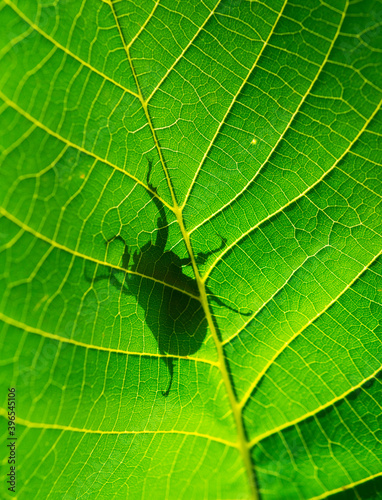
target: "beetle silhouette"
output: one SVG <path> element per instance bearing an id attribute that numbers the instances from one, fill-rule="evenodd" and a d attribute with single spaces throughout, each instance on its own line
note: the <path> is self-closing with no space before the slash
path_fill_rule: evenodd
<path id="1" fill-rule="evenodd" d="M 180 356 L 185 357 L 192 355 L 200 349 L 207 333 L 207 322 L 201 301 L 196 280 L 185 274 L 182 267 L 191 265 L 191 258 L 181 259 L 176 253 L 170 250 L 165 250 L 169 233 L 165 207 L 161 200 L 156 196 L 157 190 L 149 181 L 153 164 L 149 160 L 149 166 L 147 177 L 148 192 L 156 206 L 159 214 L 157 221 L 157 231 L 154 243 L 150 241 L 132 255 L 124 239 L 119 234 L 106 241 L 106 246 L 118 240 L 124 244 L 124 250 L 122 256 L 122 267 L 134 273 L 126 273 L 122 282 L 117 279 L 118 271 L 111 269 L 109 276 L 97 277 L 94 281 L 110 278 L 112 285 L 122 290 L 124 294 L 135 296 L 138 303 L 145 312 L 145 322 L 157 340 L 159 351 L 163 356 L 163 360 L 168 370 L 170 379 L 166 390 L 162 391 L 163 396 L 167 397 L 172 385 L 175 359 Z M 220 237 L 222 241 L 219 247 L 209 252 L 199 253 L 195 259 L 197 264 L 204 264 L 209 256 L 223 249 L 226 243 L 226 238 Z M 240 314 L 247 315 L 252 313 L 243 313 L 225 304 L 207 288 L 208 293 L 215 302 Z"/>

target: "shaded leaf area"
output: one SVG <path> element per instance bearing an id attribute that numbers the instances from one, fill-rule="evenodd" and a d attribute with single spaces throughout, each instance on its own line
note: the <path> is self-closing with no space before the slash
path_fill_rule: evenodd
<path id="1" fill-rule="evenodd" d="M 381 233 L 381 33 L 382 5 L 380 1 L 236 1 L 230 0 L 61 2 L 1 0 L 0 12 L 5 29 L 0 34 L 0 110 L 3 126 L 0 132 L 1 187 L 0 192 L 0 343 L 1 417 L 6 417 L 6 388 L 17 387 L 18 498 L 45 498 L 256 499 L 380 498 L 381 494 Z M 6 418 L 1 418 L 1 458 L 6 465 Z M 2 468 L 2 486 L 8 469 Z"/>
<path id="2" fill-rule="evenodd" d="M 338 484 L 347 485 L 349 490 L 357 490 L 357 483 L 363 483 L 366 476 L 372 478 L 379 473 L 380 461 L 378 446 L 375 440 L 375 435 L 380 433 L 380 414 L 381 372 L 376 380 L 370 380 L 357 389 L 350 392 L 343 398 L 314 415 L 305 419 L 297 425 L 291 425 L 261 442 L 252 452 L 258 466 L 259 481 L 264 489 L 264 493 L 271 498 L 279 498 L 276 493 L 282 485 L 286 498 L 324 496 L 333 482 L 333 475 L 338 476 Z M 364 484 L 362 488 L 366 491 L 379 483 L 372 480 L 370 487 Z M 299 477 L 309 478 L 309 483 L 303 483 Z M 353 422 L 353 427 L 349 429 L 349 422 Z"/>

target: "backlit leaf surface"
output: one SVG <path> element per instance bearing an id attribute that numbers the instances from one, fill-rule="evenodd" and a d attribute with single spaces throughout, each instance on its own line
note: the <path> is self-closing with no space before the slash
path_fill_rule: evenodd
<path id="1" fill-rule="evenodd" d="M 381 396 L 381 134 L 381 1 L 353 1 L 157 0 L 2 0 L 0 4 L 1 222 L 1 414 L 2 498 L 14 497 L 7 489 L 7 389 L 17 388 L 17 498 L 166 499 L 376 499 L 382 497 Z M 175 289 L 200 297 L 202 308 L 186 318 L 191 326 L 175 336 L 180 355 L 172 356 L 174 375 L 168 397 L 162 395 L 169 382 L 168 355 L 160 347 L 166 320 L 164 306 Z M 165 264 L 153 274 L 125 269 L 124 252 L 137 255 L 167 229 L 166 255 L 185 261 L 190 254 L 193 266 L 185 265 L 172 275 Z M 193 353 L 187 345 L 196 330 L 201 340 Z"/>

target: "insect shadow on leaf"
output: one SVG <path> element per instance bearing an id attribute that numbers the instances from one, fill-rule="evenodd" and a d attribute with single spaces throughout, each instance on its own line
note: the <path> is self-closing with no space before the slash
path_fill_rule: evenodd
<path id="1" fill-rule="evenodd" d="M 163 396 L 168 396 L 173 380 L 174 362 L 178 356 L 187 357 L 197 352 L 201 347 L 207 332 L 207 323 L 196 280 L 183 273 L 183 266 L 192 266 L 190 257 L 181 259 L 174 251 L 165 250 L 168 241 L 169 229 L 165 206 L 157 196 L 157 190 L 149 181 L 153 164 L 149 160 L 149 166 L 147 177 L 148 192 L 158 211 L 157 230 L 154 242 L 150 241 L 132 255 L 123 237 L 119 234 L 106 241 L 106 245 L 110 245 L 117 241 L 123 242 L 124 247 L 122 258 L 122 268 L 133 273 L 125 273 L 121 280 L 121 270 L 111 269 L 108 276 L 100 276 L 92 279 L 92 283 L 104 279 L 110 279 L 110 283 L 125 294 L 134 297 L 145 312 L 145 321 L 157 341 L 160 353 L 164 355 L 163 360 L 168 370 L 170 379 L 166 390 L 162 391 Z M 200 253 L 194 258 L 197 265 L 205 263 L 209 256 L 223 249 L 226 244 L 226 238 L 221 237 L 221 245 L 212 251 Z M 252 313 L 243 313 L 225 304 L 208 289 L 207 290 L 211 298 L 220 305 L 240 314 L 247 315 Z"/>

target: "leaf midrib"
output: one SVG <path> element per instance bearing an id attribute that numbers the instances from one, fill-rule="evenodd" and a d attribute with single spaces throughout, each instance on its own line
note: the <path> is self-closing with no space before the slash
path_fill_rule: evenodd
<path id="1" fill-rule="evenodd" d="M 126 43 L 112 0 L 110 0 L 110 4 L 131 69 L 138 89 L 140 101 L 145 113 L 167 182 L 173 203 L 172 210 L 176 216 L 186 247 L 190 257 L 200 295 L 200 300 L 202 304 L 211 333 L 215 343 L 218 357 L 218 367 L 222 376 L 237 429 L 237 446 L 242 457 L 247 475 L 249 486 L 253 500 L 258 500 L 258 489 L 255 478 L 254 469 L 250 452 L 250 447 L 247 438 L 242 413 L 237 401 L 225 358 L 223 345 L 219 338 L 212 316 L 207 297 L 205 282 L 201 277 L 198 269 L 188 233 L 184 221 L 182 211 L 183 206 L 180 206 L 177 201 L 172 183 L 166 165 L 151 117 L 149 113 L 147 103 L 143 96 L 130 53 L 130 48 Z M 287 0 L 284 0 L 284 8 L 286 3 Z"/>

